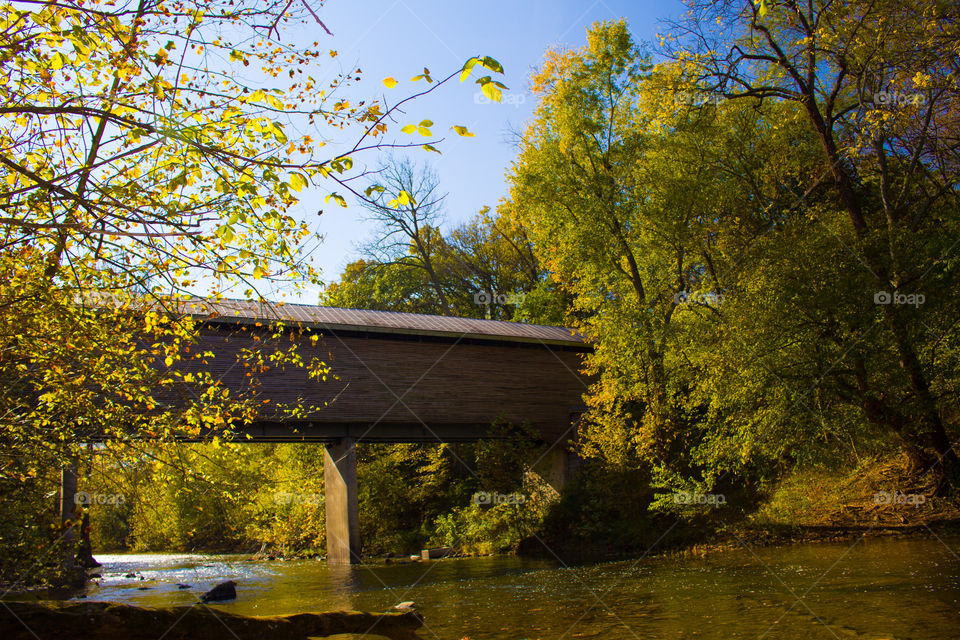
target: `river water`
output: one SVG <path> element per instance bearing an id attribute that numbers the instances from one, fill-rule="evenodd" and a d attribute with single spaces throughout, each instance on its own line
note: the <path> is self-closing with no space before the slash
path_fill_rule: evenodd
<path id="1" fill-rule="evenodd" d="M 238 583 L 237 601 L 213 605 L 219 609 L 247 615 L 274 615 L 341 609 L 383 611 L 400 602 L 413 600 L 426 618 L 422 638 L 496 640 L 589 638 L 643 640 L 688 638 L 707 639 L 960 639 L 960 537 L 870 538 L 857 541 L 722 552 L 703 558 L 652 558 L 577 566 L 509 557 L 473 558 L 332 568 L 318 560 L 251 562 L 241 556 L 151 555 L 101 555 L 103 580 L 89 591 L 87 598 L 148 606 L 183 605 L 197 602 L 198 595 L 220 581 L 231 579 Z M 177 582 L 191 585 L 191 589 L 178 589 Z"/>

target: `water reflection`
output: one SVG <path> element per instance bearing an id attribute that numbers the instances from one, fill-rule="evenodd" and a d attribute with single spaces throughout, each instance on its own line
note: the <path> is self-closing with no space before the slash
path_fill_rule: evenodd
<path id="1" fill-rule="evenodd" d="M 568 567 L 549 562 L 507 558 L 454 559 L 424 563 L 366 565 L 358 567 L 328 567 L 320 561 L 251 562 L 235 557 L 155 556 L 102 556 L 104 580 L 88 597 L 152 606 L 193 603 L 199 594 L 221 580 L 232 579 L 238 583 L 238 600 L 218 606 L 241 614 L 272 615 L 339 609 L 383 611 L 404 600 L 414 600 L 427 619 L 423 637 L 455 640 L 463 637 L 500 639 L 533 638 L 554 639 L 763 638 L 771 640 L 858 638 L 960 638 L 960 560 L 948 547 L 960 550 L 960 538 L 944 539 L 871 539 L 852 544 L 822 544 L 724 553 L 696 560 L 662 558 Z M 189 592 L 176 589 L 176 581 L 193 585 Z M 122 577 L 135 570 L 144 580 Z"/>

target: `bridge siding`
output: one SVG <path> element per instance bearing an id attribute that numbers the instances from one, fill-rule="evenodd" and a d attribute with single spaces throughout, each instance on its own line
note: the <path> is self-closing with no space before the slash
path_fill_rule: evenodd
<path id="1" fill-rule="evenodd" d="M 398 424 L 435 425 L 486 425 L 502 413 L 512 422 L 530 421 L 548 442 L 568 435 L 572 409 L 582 404 L 581 395 L 586 391 L 585 380 L 576 374 L 581 364 L 582 350 L 551 345 L 446 340 L 382 335 L 352 335 L 327 331 L 314 347 L 302 338 L 302 355 L 307 362 L 315 356 L 333 368 L 326 382 L 310 380 L 302 370 L 275 369 L 259 375 L 262 395 L 272 402 L 294 402 L 300 394 L 308 404 L 330 404 L 309 418 L 309 423 L 335 425 L 379 422 L 385 429 Z M 268 329 L 248 327 L 245 332 L 235 325 L 204 328 L 201 332 L 202 347 L 218 354 L 205 368 L 233 389 L 246 387 L 246 369 L 234 365 L 238 354 L 243 348 L 255 349 L 271 338 Z M 397 401 L 387 386 L 404 401 L 383 413 Z M 264 412 L 265 423 L 276 417 Z"/>

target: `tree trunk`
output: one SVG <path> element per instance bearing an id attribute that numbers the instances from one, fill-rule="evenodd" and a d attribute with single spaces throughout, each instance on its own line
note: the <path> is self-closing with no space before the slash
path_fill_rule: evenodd
<path id="1" fill-rule="evenodd" d="M 60 493 L 59 491 L 59 507 L 61 554 L 61 567 L 66 573 L 70 573 L 75 569 L 76 563 L 75 555 L 76 523 L 78 472 L 76 457 L 67 454 L 62 463 Z"/>
<path id="2" fill-rule="evenodd" d="M 912 390 L 916 394 L 921 410 L 921 419 L 924 423 L 925 433 L 936 453 L 946 481 L 953 487 L 960 486 L 960 463 L 942 420 L 933 394 L 911 342 L 903 319 L 894 305 L 886 305 L 884 309 L 884 316 L 894 336 L 900 361 L 900 365 L 909 378 Z"/>
<path id="3" fill-rule="evenodd" d="M 945 481 L 954 487 L 960 486 L 960 462 L 949 439 L 934 398 L 902 317 L 893 304 L 883 307 L 884 320 L 892 333 L 901 367 L 908 376 L 911 388 L 920 403 L 921 419 L 924 423 L 926 440 L 936 451 Z M 831 132 L 827 127 L 811 92 L 804 103 L 809 116 L 819 136 L 826 158 L 830 163 L 840 198 L 856 233 L 863 243 L 865 261 L 878 279 L 881 286 L 887 286 L 890 282 L 890 268 L 870 249 L 868 239 L 870 233 L 861 204 L 861 199 L 854 186 L 849 173 L 845 168 Z"/>

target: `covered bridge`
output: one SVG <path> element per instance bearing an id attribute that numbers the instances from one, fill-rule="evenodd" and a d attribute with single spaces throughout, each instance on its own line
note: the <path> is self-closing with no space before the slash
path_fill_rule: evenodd
<path id="1" fill-rule="evenodd" d="M 306 360 L 315 357 L 329 365 L 332 375 L 325 381 L 313 380 L 302 370 L 271 370 L 259 376 L 259 394 L 273 402 L 289 402 L 301 397 L 307 404 L 323 407 L 303 418 L 288 420 L 267 415 L 241 428 L 256 442 L 312 441 L 326 443 L 325 465 L 328 559 L 336 564 L 359 560 L 355 442 L 444 442 L 471 441 L 483 438 L 497 418 L 518 424 L 527 421 L 551 448 L 540 473 L 557 488 L 570 472 L 572 461 L 564 444 L 573 437 L 588 382 L 579 372 L 582 357 L 591 347 L 571 329 L 499 321 L 289 304 L 271 304 L 242 301 L 188 302 L 182 310 L 199 320 L 202 348 L 217 355 L 203 366 L 232 389 L 246 385 L 244 368 L 235 366 L 240 350 L 260 348 L 275 335 L 272 326 L 279 322 L 303 331 L 302 352 Z M 307 338 L 319 334 L 316 342 Z"/>

